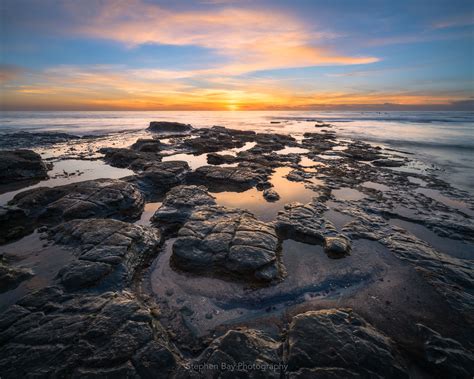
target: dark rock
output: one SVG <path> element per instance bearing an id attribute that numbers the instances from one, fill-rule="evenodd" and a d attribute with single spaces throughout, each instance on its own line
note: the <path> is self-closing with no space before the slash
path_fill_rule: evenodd
<path id="1" fill-rule="evenodd" d="M 352 378 L 352 373 L 365 377 L 393 378 L 408 377 L 405 367 L 395 349 L 391 340 L 366 322 L 359 316 L 346 309 L 329 309 L 331 310 L 312 311 L 297 315 L 293 319 L 289 327 L 287 344 L 288 348 L 287 358 L 288 368 L 290 372 L 306 369 L 327 369 L 342 373 L 346 370 L 350 372 Z"/>
<path id="2" fill-rule="evenodd" d="M 215 378 L 220 377 L 257 378 L 280 378 L 280 365 L 281 361 L 279 356 L 280 344 L 261 331 L 249 329 L 247 330 L 231 330 L 222 336 L 213 341 L 209 347 L 202 353 L 193 366 L 200 366 L 205 368 L 198 373 L 203 377 Z M 235 367 L 235 371 L 231 371 L 231 367 Z M 218 367 L 212 371 L 213 367 Z"/>
<path id="3" fill-rule="evenodd" d="M 207 156 L 207 160 L 208 164 L 215 165 L 234 163 L 236 161 L 236 157 L 235 157 L 231 155 L 221 155 L 214 153 L 209 153 Z"/>
<path id="4" fill-rule="evenodd" d="M 34 228 L 34 223 L 30 219 L 27 214 L 25 210 L 19 208 L 14 206 L 0 206 L 0 229 L 2 232 L 0 235 L 0 244 L 17 239 L 32 232 Z"/>
<path id="5" fill-rule="evenodd" d="M 177 122 L 159 121 L 152 121 L 149 126 L 147 130 L 154 132 L 169 133 L 177 133 L 190 132 L 193 128 L 191 125 Z"/>
<path id="6" fill-rule="evenodd" d="M 249 167 L 230 167 L 208 166 L 204 166 L 197 169 L 189 175 L 189 180 L 198 184 L 204 184 L 210 187 L 221 187 L 224 189 L 230 189 L 234 188 L 242 190 L 248 189 L 254 186 L 259 182 L 267 180 L 268 174 L 267 174 L 254 170 Z"/>
<path id="7" fill-rule="evenodd" d="M 130 168 L 134 170 L 144 170 L 148 167 L 162 160 L 162 156 L 156 152 L 152 151 L 137 151 L 129 149 L 123 148 L 104 148 L 99 151 L 104 154 L 104 161 L 112 166 L 122 168 Z"/>
<path id="8" fill-rule="evenodd" d="M 280 198 L 279 194 L 274 190 L 272 188 L 268 188 L 263 191 L 263 196 L 267 201 L 271 202 L 278 201 Z"/>
<path id="9" fill-rule="evenodd" d="M 15 213 L 19 209 L 23 210 L 31 221 L 35 221 L 40 224 L 54 224 L 67 220 L 97 217 L 106 218 L 112 218 L 124 220 L 133 220 L 139 217 L 144 207 L 144 198 L 135 186 L 122 180 L 112 179 L 90 180 L 52 188 L 43 187 L 25 191 L 18 194 L 8 204 L 17 207 Z"/>
<path id="10" fill-rule="evenodd" d="M 95 285 L 109 276 L 114 288 L 120 288 L 130 283 L 133 275 L 139 266 L 155 255 L 162 241 L 160 234 L 156 229 L 145 227 L 108 219 L 93 219 L 89 220 L 74 220 L 60 225 L 48 231 L 49 236 L 55 243 L 72 247 L 77 259 L 59 272 L 58 277 L 61 283 L 69 290 L 74 290 Z"/>
<path id="11" fill-rule="evenodd" d="M 423 345 L 424 363 L 431 372 L 437 377 L 464 378 L 472 378 L 474 371 L 474 354 L 470 351 L 466 349 L 457 341 L 449 338 L 445 338 L 435 331 L 421 324 L 417 324 L 420 336 L 424 342 Z"/>
<path id="12" fill-rule="evenodd" d="M 98 294 L 78 294 L 74 296 L 64 292 L 60 287 L 49 287 L 29 295 L 0 315 L 0 369 L 3 378 L 34 377 L 150 377 L 151 373 L 167 376 L 180 367 L 158 323 L 154 322 L 150 310 L 142 305 L 136 297 L 128 292 L 109 292 Z"/>
<path id="13" fill-rule="evenodd" d="M 214 198 L 207 192 L 207 188 L 203 186 L 185 185 L 181 185 L 173 188 L 168 192 L 160 208 L 156 211 L 151 220 L 154 224 L 163 228 L 167 231 L 172 231 L 183 224 L 184 224 L 196 207 L 204 205 L 216 205 Z"/>
<path id="14" fill-rule="evenodd" d="M 2 293 L 15 288 L 23 281 L 33 276 L 33 272 L 29 269 L 18 267 L 11 266 L 6 260 L 0 257 L 0 293 Z"/>
<path id="15" fill-rule="evenodd" d="M 46 165 L 43 161 L 40 155 L 30 150 L 5 150 L 0 152 L 0 181 L 3 184 L 20 181 L 39 179 L 44 179 L 48 177 L 47 173 L 48 169 Z"/>
<path id="16" fill-rule="evenodd" d="M 35 132 L 33 133 L 21 131 L 22 132 L 8 133 L 4 133 L 0 134 L 0 148 L 4 149 L 29 148 L 44 146 L 49 146 L 54 144 L 89 138 L 87 136 L 81 137 L 65 133 L 51 132 Z"/>
<path id="17" fill-rule="evenodd" d="M 376 166 L 383 167 L 399 167 L 404 165 L 406 163 L 405 162 L 401 160 L 387 159 L 378 159 L 373 161 L 372 160 L 372 164 Z"/>
<path id="18" fill-rule="evenodd" d="M 178 233 L 178 237 L 174 243 L 172 259 L 174 264 L 183 270 L 210 275 L 218 275 L 227 274 L 242 279 L 267 282 L 280 278 L 280 265 L 277 254 L 278 242 L 274 229 L 270 226 L 258 220 L 249 212 L 237 209 L 213 206 L 203 206 L 195 209 L 188 220 Z"/>
<path id="19" fill-rule="evenodd" d="M 349 239 L 343 236 L 337 236 L 335 237 L 325 237 L 324 242 L 324 247 L 326 254 L 332 258 L 340 258 L 345 256 L 349 254 L 351 250 L 351 245 Z"/>
<path id="20" fill-rule="evenodd" d="M 304 181 L 307 179 L 312 177 L 312 175 L 303 171 L 299 170 L 291 170 L 286 176 L 287 179 L 291 181 L 300 182 Z"/>
<path id="21" fill-rule="evenodd" d="M 158 152 L 166 147 L 166 145 L 162 143 L 159 139 L 138 139 L 131 147 L 131 149 L 138 151 L 145 152 Z"/>
<path id="22" fill-rule="evenodd" d="M 186 161 L 167 161 L 165 162 L 155 163 L 151 165 L 138 175 L 131 180 L 136 183 L 144 192 L 157 193 L 163 193 L 167 191 L 171 188 L 184 182 L 188 173 L 190 172 L 190 167 Z"/>
<path id="23" fill-rule="evenodd" d="M 373 161 L 382 157 L 380 151 L 369 144 L 360 141 L 356 141 L 348 145 L 347 149 L 342 153 L 342 154 L 352 158 L 359 161 Z"/>

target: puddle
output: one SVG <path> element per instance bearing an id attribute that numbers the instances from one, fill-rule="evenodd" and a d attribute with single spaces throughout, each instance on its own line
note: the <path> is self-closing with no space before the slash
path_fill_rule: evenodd
<path id="1" fill-rule="evenodd" d="M 267 202 L 263 197 L 263 192 L 253 188 L 243 192 L 229 192 L 211 193 L 215 196 L 217 204 L 233 208 L 239 208 L 246 209 L 253 213 L 256 217 L 263 221 L 270 221 L 276 218 L 278 211 L 282 210 L 285 204 L 296 201 L 303 203 L 309 202 L 318 194 L 305 187 L 304 183 L 288 181 L 285 177 L 292 169 L 288 167 L 281 167 L 276 169 L 269 181 L 274 185 L 273 189 L 280 195 L 280 200 L 273 202 Z"/>
<path id="2" fill-rule="evenodd" d="M 295 154 L 305 154 L 309 153 L 309 150 L 304 148 L 298 147 L 290 147 L 286 146 L 286 147 L 280 150 L 276 151 L 275 152 L 280 155 Z"/>
<path id="3" fill-rule="evenodd" d="M 207 153 L 205 154 L 198 155 L 186 154 L 176 154 L 164 157 L 163 157 L 162 161 L 164 162 L 169 161 L 185 161 L 188 163 L 192 170 L 195 170 L 200 167 L 209 165 L 207 162 Z"/>
<path id="4" fill-rule="evenodd" d="M 59 270 L 69 263 L 73 258 L 73 252 L 56 245 L 46 244 L 46 241 L 40 240 L 40 233 L 34 232 L 34 233 L 20 240 L 0 247 L 0 252 L 6 256 L 11 257 L 11 265 L 14 266 L 28 268 L 33 271 L 34 276 L 24 281 L 16 288 L 0 294 L 0 310 L 4 309 L 9 305 L 11 305 L 30 292 L 50 285 L 53 281 Z"/>
<path id="5" fill-rule="evenodd" d="M 150 203 L 146 203 L 144 209 L 143 213 L 141 215 L 140 219 L 133 224 L 147 226 L 151 225 L 150 220 L 156 211 L 162 204 L 162 202 L 152 202 Z"/>
<path id="6" fill-rule="evenodd" d="M 421 186 L 426 186 L 427 184 L 427 182 L 419 178 L 414 177 L 410 176 L 406 177 L 408 178 L 409 182 L 420 185 Z"/>
<path id="7" fill-rule="evenodd" d="M 407 230 L 419 238 L 427 242 L 438 251 L 447 255 L 450 256 L 462 259 L 474 259 L 474 245 L 463 242 L 463 241 L 440 237 L 435 233 L 422 225 L 399 219 L 390 219 L 389 222 L 391 225 L 395 225 Z"/>
<path id="8" fill-rule="evenodd" d="M 338 160 L 343 158 L 335 153 L 333 154 L 332 154 L 329 152 L 325 154 L 318 154 L 317 156 L 322 159 L 327 160 Z"/>
<path id="9" fill-rule="evenodd" d="M 366 197 L 363 193 L 359 191 L 352 188 L 343 188 L 337 189 L 332 191 L 332 193 L 336 199 L 341 200 L 351 201 L 352 200 L 357 201 L 362 199 Z"/>
<path id="10" fill-rule="evenodd" d="M 340 232 L 344 225 L 354 220 L 354 218 L 350 216 L 332 209 L 329 210 L 325 212 L 324 211 L 323 217 L 327 219 L 333 223 L 336 228 L 337 228 Z M 328 202 L 326 205 L 330 204 Z"/>
<path id="11" fill-rule="evenodd" d="M 390 187 L 386 186 L 386 185 L 369 181 L 368 181 L 361 184 L 362 187 L 369 188 L 384 192 L 390 190 Z"/>
<path id="12" fill-rule="evenodd" d="M 234 148 L 217 152 L 218 154 L 223 155 L 227 155 L 238 156 L 236 155 L 240 152 L 246 151 L 254 147 L 258 143 L 254 142 L 246 142 L 243 147 L 238 148 Z"/>
<path id="13" fill-rule="evenodd" d="M 321 162 L 315 161 L 305 156 L 302 156 L 300 161 L 299 164 L 303 167 L 327 167 L 327 165 Z"/>
<path id="14" fill-rule="evenodd" d="M 281 282 L 275 285 L 256 289 L 247 288 L 243 283 L 237 283 L 174 271 L 169 265 L 174 240 L 169 240 L 165 245 L 163 253 L 153 263 L 150 278 L 151 289 L 158 301 L 165 304 L 172 310 L 179 309 L 187 326 L 196 336 L 201 336 L 220 325 L 246 322 L 266 314 L 287 311 L 289 307 L 319 298 L 332 298 L 349 295 L 358 288 L 368 284 L 377 276 L 381 276 L 385 269 L 377 251 L 383 248 L 376 243 L 364 240 L 356 241 L 352 255 L 340 260 L 333 260 L 327 257 L 321 246 L 310 245 L 289 240 L 283 242 L 282 251 L 282 259 L 287 271 L 287 277 Z"/>
<path id="15" fill-rule="evenodd" d="M 113 167 L 99 160 L 92 161 L 86 160 L 67 159 L 55 162 L 52 170 L 48 172 L 50 178 L 39 182 L 31 186 L 17 190 L 4 193 L 0 195 L 0 205 L 4 205 L 14 197 L 18 193 L 27 190 L 40 187 L 54 187 L 79 182 L 104 178 L 109 178 L 116 179 L 128 176 L 134 174 L 132 170 Z"/>
<path id="16" fill-rule="evenodd" d="M 440 192 L 436 190 L 424 188 L 419 188 L 415 191 L 418 193 L 421 193 L 428 197 L 429 197 L 449 207 L 457 209 L 462 212 L 471 217 L 474 217 L 474 210 L 470 209 L 467 204 L 459 200 L 453 199 L 443 195 Z"/>

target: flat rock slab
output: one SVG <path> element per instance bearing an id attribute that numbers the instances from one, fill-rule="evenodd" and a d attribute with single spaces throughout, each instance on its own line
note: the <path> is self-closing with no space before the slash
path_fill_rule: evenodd
<path id="1" fill-rule="evenodd" d="M 207 188 L 203 186 L 187 185 L 181 185 L 173 188 L 168 192 L 162 204 L 155 213 L 151 220 L 156 225 L 168 229 L 173 229 L 183 224 L 188 219 L 195 208 L 199 206 L 208 205 L 216 205 L 215 198 L 207 192 Z"/>
<path id="2" fill-rule="evenodd" d="M 210 186 L 222 187 L 224 189 L 240 189 L 244 190 L 252 187 L 259 183 L 267 180 L 269 172 L 264 172 L 267 170 L 256 170 L 249 167 L 230 167 L 208 166 L 203 166 L 195 170 L 189 177 L 189 181 Z"/>
<path id="3" fill-rule="evenodd" d="M 136 270 L 148 259 L 156 254 L 162 242 L 160 232 L 153 228 L 140 226 L 109 219 L 92 219 L 88 220 L 73 220 L 48 230 L 49 238 L 58 244 L 68 246 L 72 248 L 77 259 L 64 268 L 59 272 L 58 277 L 63 286 L 69 290 L 74 290 L 91 286 L 103 282 L 115 289 L 129 285 Z"/>
<path id="4" fill-rule="evenodd" d="M 43 161 L 40 155 L 30 150 L 5 150 L 0 152 L 0 182 L 4 184 L 22 181 L 40 179 L 44 179 L 48 177 L 47 173 L 48 169 L 46 164 Z"/>
<path id="5" fill-rule="evenodd" d="M 281 270 L 277 252 L 279 244 L 274 228 L 258 220 L 250 213 L 244 210 L 213 206 L 203 206 L 196 208 L 182 228 L 178 231 L 178 237 L 173 246 L 172 262 L 179 268 L 199 274 L 216 275 L 254 281 L 267 282 L 281 278 Z"/>
<path id="6" fill-rule="evenodd" d="M 133 184 L 117 179 L 99 179 L 50 188 L 43 187 L 25 191 L 18 194 L 9 202 L 9 206 L 14 206 L 25 211 L 29 218 L 37 220 L 41 224 L 52 224 L 67 220 L 90 218 L 112 218 L 124 220 L 133 220 L 139 217 L 144 207 L 144 197 Z"/>
<path id="7" fill-rule="evenodd" d="M 59 287 L 48 287 L 23 298 L 19 303 L 11 307 L 0 316 L 0 369 L 3 378 L 34 377 L 153 377 L 159 374 L 169 378 L 178 365 L 177 360 L 166 340 L 165 334 L 158 324 L 154 322 L 150 309 L 143 307 L 137 298 L 129 292 L 107 292 L 99 294 L 79 294 L 72 296 Z"/>
<path id="8" fill-rule="evenodd" d="M 144 170 L 156 162 L 161 162 L 162 157 L 157 151 L 140 151 L 124 148 L 104 148 L 99 151 L 104 154 L 104 161 L 112 166 L 122 168 L 129 168 L 136 171 Z"/>
<path id="9" fill-rule="evenodd" d="M 188 174 L 190 171 L 190 167 L 186 161 L 167 161 L 165 162 L 159 162 L 151 164 L 143 171 L 139 173 L 136 177 L 132 177 L 130 181 L 135 182 L 144 192 L 151 193 L 164 193 L 173 187 L 183 183 L 186 179 Z"/>
<path id="10" fill-rule="evenodd" d="M 294 377 L 343 377 L 359 377 L 399 378 L 408 377 L 405 367 L 394 348 L 391 340 L 350 310 L 342 309 L 331 309 L 319 311 L 312 311 L 297 315 L 293 319 L 289 327 L 287 343 L 288 348 L 287 357 L 288 369 L 297 373 Z"/>

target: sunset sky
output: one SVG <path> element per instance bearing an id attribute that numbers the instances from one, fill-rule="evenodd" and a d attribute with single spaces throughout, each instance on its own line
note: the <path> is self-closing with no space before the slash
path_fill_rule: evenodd
<path id="1" fill-rule="evenodd" d="M 207 0 L 197 1 L 97 0 L 2 0 L 0 50 L 1 108 L 5 110 L 237 110 L 284 109 L 474 109 L 474 0 L 416 1 L 340 1 L 336 0 L 248 1 Z"/>

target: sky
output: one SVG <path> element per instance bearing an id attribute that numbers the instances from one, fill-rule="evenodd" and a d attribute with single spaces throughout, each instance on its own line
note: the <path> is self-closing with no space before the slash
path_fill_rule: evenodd
<path id="1" fill-rule="evenodd" d="M 238 0 L 162 0 L 1 0 L 0 5 L 0 110 L 323 110 L 328 109 L 395 110 L 474 110 L 474 0 L 357 0 Z"/>

